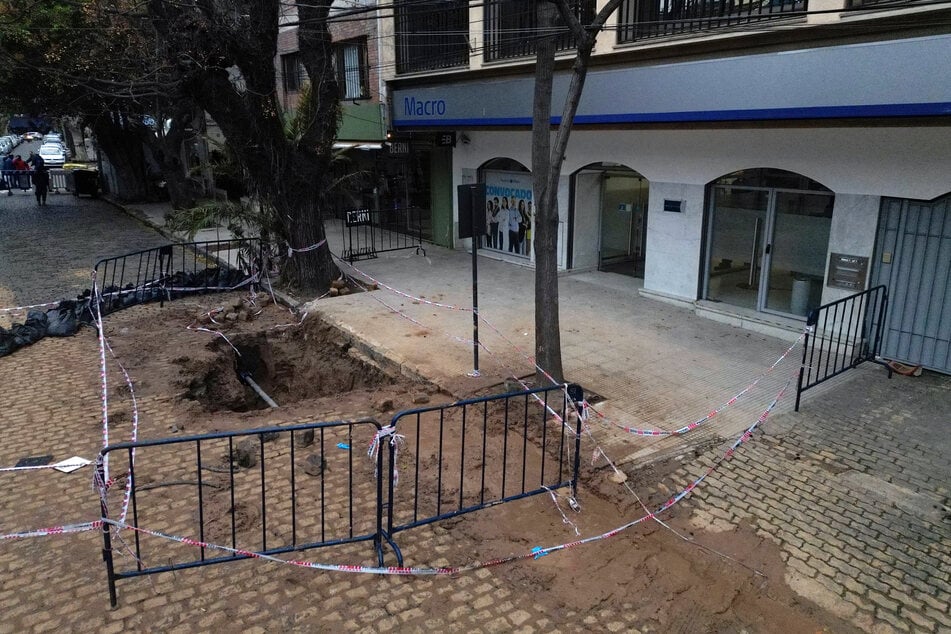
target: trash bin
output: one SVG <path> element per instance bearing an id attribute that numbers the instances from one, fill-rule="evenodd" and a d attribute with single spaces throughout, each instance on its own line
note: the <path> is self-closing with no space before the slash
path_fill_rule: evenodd
<path id="1" fill-rule="evenodd" d="M 794 274 L 793 279 L 790 306 L 790 312 L 797 315 L 804 316 L 808 313 L 810 299 L 812 294 L 812 279 L 808 276 L 800 274 Z"/>
<path id="2" fill-rule="evenodd" d="M 84 195 L 88 195 L 94 198 L 98 196 L 99 190 L 99 180 L 98 171 L 93 169 L 75 169 L 67 171 L 67 188 L 71 189 L 74 196 Z"/>

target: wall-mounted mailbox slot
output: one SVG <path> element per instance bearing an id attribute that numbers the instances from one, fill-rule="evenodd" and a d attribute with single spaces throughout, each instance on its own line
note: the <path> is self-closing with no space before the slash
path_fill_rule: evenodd
<path id="1" fill-rule="evenodd" d="M 865 290 L 869 258 L 860 256 L 836 253 L 831 253 L 826 284 L 831 287 L 842 288 L 858 292 Z"/>

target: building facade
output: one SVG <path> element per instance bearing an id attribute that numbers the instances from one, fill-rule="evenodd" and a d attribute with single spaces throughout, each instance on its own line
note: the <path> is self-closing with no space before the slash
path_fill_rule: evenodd
<path id="1" fill-rule="evenodd" d="M 571 137 L 559 187 L 559 266 L 565 271 L 595 270 L 641 277 L 645 296 L 689 305 L 709 317 L 752 327 L 800 330 L 809 310 L 883 282 L 892 300 L 884 353 L 891 358 L 951 373 L 951 64 L 951 3 L 879 2 L 872 0 L 625 0 L 600 33 Z M 485 253 L 518 264 L 532 264 L 531 124 L 535 25 L 534 1 L 397 1 L 387 7 L 392 19 L 382 19 L 382 63 L 389 86 L 391 126 L 398 135 L 455 134 L 451 160 L 438 163 L 430 180 L 451 185 L 484 181 L 488 193 Z M 573 45 L 566 34 L 559 39 L 561 69 L 556 73 L 551 123 L 560 121 Z M 457 223 L 456 204 L 433 206 L 434 222 Z M 600 8 L 602 0 L 574 0 L 575 12 L 584 20 Z"/>

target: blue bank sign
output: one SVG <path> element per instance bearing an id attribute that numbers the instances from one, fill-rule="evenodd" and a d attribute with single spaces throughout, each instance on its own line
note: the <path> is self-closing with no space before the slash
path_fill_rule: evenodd
<path id="1" fill-rule="evenodd" d="M 668 64 L 591 70 L 574 122 L 578 124 L 606 124 L 868 117 L 951 116 L 951 34 L 931 36 Z M 463 81 L 395 90 L 393 94 L 393 124 L 398 127 L 427 127 L 531 126 L 534 77 L 525 76 Z M 568 75 L 561 73 L 554 78 L 552 123 L 557 123 L 568 85 Z"/>
<path id="2" fill-rule="evenodd" d="M 408 117 L 435 116 L 445 116 L 447 111 L 446 101 L 442 99 L 418 99 L 414 96 L 403 97 L 403 115 Z"/>

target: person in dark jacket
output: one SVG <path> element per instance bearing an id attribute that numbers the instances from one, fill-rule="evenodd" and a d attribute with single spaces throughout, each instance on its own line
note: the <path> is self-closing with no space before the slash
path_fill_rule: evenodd
<path id="1" fill-rule="evenodd" d="M 46 201 L 50 180 L 50 176 L 45 167 L 39 167 L 32 175 L 34 190 L 38 205 L 46 205 Z"/>
<path id="2" fill-rule="evenodd" d="M 2 179 L 4 186 L 8 191 L 8 196 L 13 196 L 12 191 L 14 183 L 14 178 L 12 173 L 14 169 L 13 164 L 13 156 L 8 154 L 9 155 L 4 156 L 0 165 L 0 169 L 2 169 Z"/>
<path id="3" fill-rule="evenodd" d="M 31 151 L 29 157 L 26 162 L 30 166 L 35 170 L 39 171 L 41 168 L 45 168 L 45 161 L 39 154 Z"/>

